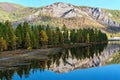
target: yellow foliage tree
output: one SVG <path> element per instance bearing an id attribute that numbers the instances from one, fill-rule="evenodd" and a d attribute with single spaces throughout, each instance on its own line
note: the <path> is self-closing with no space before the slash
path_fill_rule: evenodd
<path id="1" fill-rule="evenodd" d="M 87 37 L 86 42 L 89 43 L 90 43 L 90 37 L 89 33 L 87 33 Z"/>
<path id="2" fill-rule="evenodd" d="M 7 44 L 6 40 L 2 39 L 4 38 L 2 36 L 0 39 L 0 51 L 7 50 L 8 46 L 7 48 Z"/>
<path id="3" fill-rule="evenodd" d="M 48 43 L 48 37 L 45 31 L 43 30 L 41 30 L 40 33 L 40 43 L 43 45 Z"/>
<path id="4" fill-rule="evenodd" d="M 16 35 L 13 35 L 12 38 L 11 42 L 12 40 L 12 49 L 16 49 L 16 45 L 17 45 L 16 41 L 17 39 Z"/>

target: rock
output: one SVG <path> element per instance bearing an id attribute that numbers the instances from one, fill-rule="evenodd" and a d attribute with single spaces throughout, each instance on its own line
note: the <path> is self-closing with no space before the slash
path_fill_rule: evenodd
<path id="1" fill-rule="evenodd" d="M 65 3 L 59 2 L 57 3 L 55 3 L 44 8 L 40 9 L 41 12 L 45 14 L 49 13 L 50 14 L 54 17 L 58 17 L 67 18 L 76 17 L 80 17 L 83 15 L 80 15 L 78 11 L 80 11 L 73 6 L 73 5 Z"/>
<path id="2" fill-rule="evenodd" d="M 103 24 L 114 27 L 120 27 L 120 23 L 119 25 L 118 23 L 114 21 L 110 18 L 107 16 L 106 16 L 105 12 L 104 12 L 99 8 L 88 8 L 88 12 L 93 18 L 93 19 L 98 21 Z"/>

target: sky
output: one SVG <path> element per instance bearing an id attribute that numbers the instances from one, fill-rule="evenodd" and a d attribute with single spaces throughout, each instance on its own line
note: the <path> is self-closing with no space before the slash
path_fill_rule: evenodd
<path id="1" fill-rule="evenodd" d="M 10 2 L 19 4 L 30 7 L 39 7 L 44 6 L 57 2 L 64 2 L 74 4 L 74 5 L 85 6 L 97 7 L 111 9 L 119 9 L 120 11 L 120 0 L 0 0 L 0 2 Z"/>

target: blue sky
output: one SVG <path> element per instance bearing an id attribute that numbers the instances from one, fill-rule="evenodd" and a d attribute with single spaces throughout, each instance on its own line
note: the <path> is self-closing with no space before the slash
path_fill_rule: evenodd
<path id="1" fill-rule="evenodd" d="M 119 9 L 120 11 L 120 0 L 0 0 L 0 2 L 10 2 L 24 5 L 25 6 L 38 7 L 47 5 L 57 2 L 64 2 L 74 4 L 74 5 L 87 6 L 99 7 L 104 8 L 115 9 Z"/>

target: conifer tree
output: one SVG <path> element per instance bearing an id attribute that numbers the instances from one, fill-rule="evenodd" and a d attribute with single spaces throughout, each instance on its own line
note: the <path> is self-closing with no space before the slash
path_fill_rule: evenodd
<path id="1" fill-rule="evenodd" d="M 23 25 L 19 24 L 16 29 L 15 32 L 15 34 L 17 38 L 17 47 L 20 48 L 24 47 L 24 44 L 23 46 L 24 42 L 23 41 L 25 37 L 24 35 L 24 31 L 22 26 Z"/>
<path id="2" fill-rule="evenodd" d="M 39 40 L 40 32 L 39 34 L 38 26 L 36 26 L 35 29 L 34 33 L 35 35 L 34 34 L 36 41 L 35 39 L 36 43 L 36 48 L 39 48 L 40 47 Z"/>
<path id="3" fill-rule="evenodd" d="M 87 33 L 87 37 L 86 42 L 89 43 L 90 43 L 90 37 L 89 33 Z"/>
<path id="4" fill-rule="evenodd" d="M 68 39 L 69 35 L 69 34 L 67 30 L 63 32 L 64 39 L 64 43 L 68 44 L 69 42 L 69 37 Z"/>
<path id="5" fill-rule="evenodd" d="M 61 31 L 59 34 L 59 42 L 60 44 L 64 44 L 64 37 Z"/>
<path id="6" fill-rule="evenodd" d="M 70 41 L 73 43 L 75 43 L 75 29 L 72 29 L 70 33 Z"/>
<path id="7" fill-rule="evenodd" d="M 48 37 L 45 31 L 43 30 L 41 30 L 40 33 L 40 41 L 41 45 L 44 45 L 48 43 Z"/>
<path id="8" fill-rule="evenodd" d="M 25 42 L 25 48 L 27 49 L 32 48 L 31 43 L 30 36 L 28 32 L 26 33 Z"/>
<path id="9" fill-rule="evenodd" d="M 13 43 L 12 40 L 12 39 L 14 35 L 14 30 L 11 23 L 12 22 L 6 21 L 5 24 L 7 31 L 7 35 L 6 33 L 7 38 L 6 39 L 8 46 L 9 50 L 13 50 L 12 49 L 13 44 L 11 43 Z"/>
<path id="10" fill-rule="evenodd" d="M 7 50 L 8 46 L 7 47 L 7 43 L 5 39 L 4 40 L 2 36 L 0 39 L 0 51 Z"/>
<path id="11" fill-rule="evenodd" d="M 12 45 L 12 50 L 15 50 L 16 49 L 17 41 L 16 43 L 17 39 L 16 35 L 14 35 L 13 34 L 12 38 L 11 42 L 12 40 L 12 44 L 11 47 Z"/>
<path id="12" fill-rule="evenodd" d="M 51 45 L 52 43 L 52 38 L 53 38 L 51 29 L 50 28 L 48 24 L 46 30 L 46 31 L 48 38 L 48 45 Z"/>
<path id="13" fill-rule="evenodd" d="M 56 46 L 57 46 L 59 42 L 59 39 L 58 36 L 59 38 L 58 33 L 55 32 L 57 31 L 53 31 L 53 45 Z"/>

